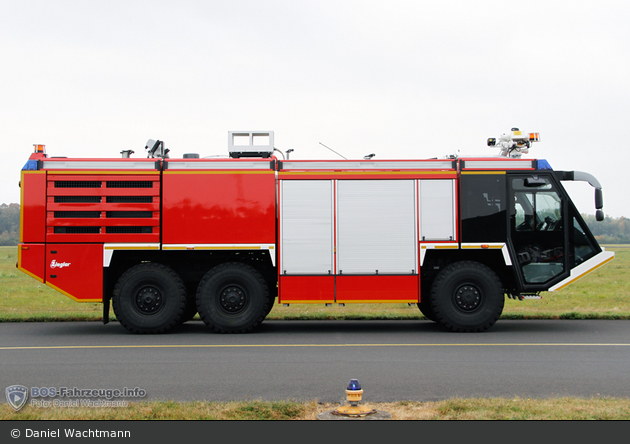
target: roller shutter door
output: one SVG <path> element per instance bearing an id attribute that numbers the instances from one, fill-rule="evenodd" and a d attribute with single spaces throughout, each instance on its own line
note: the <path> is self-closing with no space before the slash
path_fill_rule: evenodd
<path id="1" fill-rule="evenodd" d="M 281 221 L 280 225 L 281 235 L 281 248 L 280 253 L 281 273 L 286 275 L 305 274 L 333 274 L 333 201 L 332 180 L 286 180 L 281 182 Z"/>
<path id="2" fill-rule="evenodd" d="M 338 274 L 408 274 L 417 272 L 416 260 L 417 254 L 416 227 L 415 180 L 339 180 L 337 184 L 337 232 Z"/>

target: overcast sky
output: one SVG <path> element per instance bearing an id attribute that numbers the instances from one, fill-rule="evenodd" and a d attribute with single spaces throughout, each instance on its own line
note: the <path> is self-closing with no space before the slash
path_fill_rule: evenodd
<path id="1" fill-rule="evenodd" d="M 19 173 L 36 143 L 45 144 L 49 156 L 88 157 L 120 157 L 120 150 L 134 149 L 134 157 L 146 157 L 145 144 L 149 138 L 163 140 L 174 158 L 193 151 L 203 156 L 227 153 L 227 133 L 231 130 L 274 130 L 276 146 L 283 151 L 294 149 L 291 159 L 339 158 L 320 142 L 351 159 L 375 152 L 377 159 L 442 157 L 451 154 L 497 154 L 485 141 L 515 127 L 541 135 L 527 157 L 546 158 L 555 169 L 585 171 L 595 175 L 604 187 L 605 213 L 613 217 L 630 216 L 626 177 L 629 157 L 626 136 L 630 114 L 630 2 L 624 1 L 501 1 L 193 0 L 0 0 L 0 149 L 4 157 L 0 165 L 0 203 L 19 202 Z M 594 215 L 593 190 L 587 183 L 574 183 L 567 187 L 580 211 Z"/>

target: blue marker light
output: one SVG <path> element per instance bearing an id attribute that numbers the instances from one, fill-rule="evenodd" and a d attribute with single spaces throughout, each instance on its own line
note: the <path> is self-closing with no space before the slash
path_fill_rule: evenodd
<path id="1" fill-rule="evenodd" d="M 37 160 L 31 160 L 29 159 L 22 169 L 23 170 L 38 170 L 38 164 Z"/>
<path id="2" fill-rule="evenodd" d="M 361 387 L 359 381 L 356 379 L 351 379 L 347 388 L 347 390 L 361 390 Z"/>

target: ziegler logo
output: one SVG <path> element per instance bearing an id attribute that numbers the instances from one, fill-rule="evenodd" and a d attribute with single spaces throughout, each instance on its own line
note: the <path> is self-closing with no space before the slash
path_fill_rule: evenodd
<path id="1" fill-rule="evenodd" d="M 50 268 L 61 268 L 68 267 L 72 264 L 71 263 L 63 262 L 57 262 L 57 261 L 53 259 L 50 264 Z"/>

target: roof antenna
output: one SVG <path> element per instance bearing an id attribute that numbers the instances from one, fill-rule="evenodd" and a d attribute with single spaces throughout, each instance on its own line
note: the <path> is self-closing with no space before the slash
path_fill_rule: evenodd
<path id="1" fill-rule="evenodd" d="M 327 146 L 320 142 L 318 143 L 328 149 L 334 153 L 338 155 L 344 159 L 347 160 L 347 158 L 333 150 Z"/>

